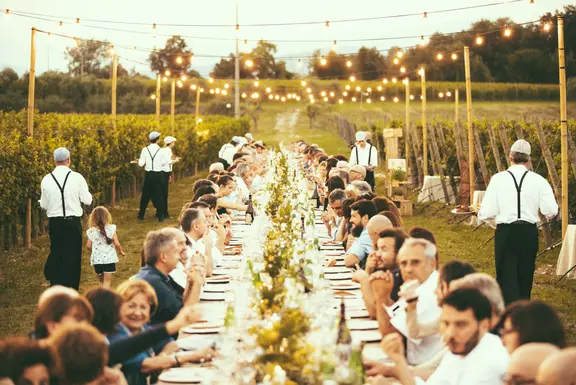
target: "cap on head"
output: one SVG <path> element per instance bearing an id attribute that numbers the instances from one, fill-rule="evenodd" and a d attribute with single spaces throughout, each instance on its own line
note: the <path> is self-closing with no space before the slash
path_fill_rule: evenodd
<path id="1" fill-rule="evenodd" d="M 231 141 L 237 144 L 240 143 L 240 138 L 238 136 L 234 136 Z"/>
<path id="2" fill-rule="evenodd" d="M 60 147 L 55 150 L 53 156 L 54 154 L 54 160 L 57 162 L 62 162 L 70 158 L 70 152 L 64 147 Z"/>
<path id="3" fill-rule="evenodd" d="M 351 167 L 350 172 L 356 172 L 361 175 L 362 175 L 364 179 L 366 176 L 366 169 L 364 166 L 360 165 L 355 165 Z"/>
<path id="4" fill-rule="evenodd" d="M 513 144 L 511 148 L 511 152 L 515 152 L 524 154 L 529 155 L 531 154 L 531 146 L 526 140 L 520 139 Z"/>
<path id="5" fill-rule="evenodd" d="M 366 139 L 366 133 L 362 131 L 357 131 L 355 137 L 356 141 L 365 141 Z"/>
<path id="6" fill-rule="evenodd" d="M 249 141 L 253 141 L 254 139 L 252 134 L 250 133 L 246 133 L 245 136 L 245 138 L 249 140 Z"/>
<path id="7" fill-rule="evenodd" d="M 171 136 L 167 136 L 166 138 L 165 136 L 164 142 L 167 146 L 168 145 L 175 142 L 176 140 L 176 138 Z"/>
<path id="8" fill-rule="evenodd" d="M 335 166 L 338 168 L 347 168 L 349 167 L 349 163 L 346 161 L 338 161 L 337 165 Z"/>
<path id="9" fill-rule="evenodd" d="M 219 162 L 214 162 L 216 163 L 211 164 L 209 168 L 210 173 L 211 172 L 217 170 L 217 171 L 222 170 L 224 170 L 224 166 L 223 163 Z"/>
<path id="10" fill-rule="evenodd" d="M 150 132 L 148 138 L 149 136 L 149 140 L 154 140 L 160 137 L 162 135 L 158 132 L 154 131 L 152 132 Z"/>

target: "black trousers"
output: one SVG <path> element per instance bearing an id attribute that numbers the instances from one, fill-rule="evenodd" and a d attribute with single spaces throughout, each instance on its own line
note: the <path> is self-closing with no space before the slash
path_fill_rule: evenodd
<path id="1" fill-rule="evenodd" d="M 153 204 L 156 208 L 156 216 L 163 219 L 166 213 L 165 203 L 166 189 L 162 173 L 160 172 L 152 172 L 148 171 L 145 176 L 140 203 L 140 209 L 138 215 L 139 218 L 143 219 L 149 202 L 152 200 Z"/>
<path id="2" fill-rule="evenodd" d="M 166 217 L 170 216 L 168 214 L 168 203 L 169 187 L 169 183 L 170 177 L 172 174 L 172 172 L 162 172 L 162 176 L 165 188 L 165 192 L 164 209 L 165 209 L 164 216 Z"/>
<path id="3" fill-rule="evenodd" d="M 372 189 L 374 193 L 375 187 L 375 172 L 373 171 L 366 170 L 366 174 L 365 181 L 371 185 Z"/>
<path id="4" fill-rule="evenodd" d="M 80 217 L 69 217 L 65 219 L 62 217 L 49 218 L 48 229 L 50 240 L 50 253 L 46 261 L 44 268 L 44 274 L 46 279 L 50 282 L 51 286 L 60 285 L 73 288 L 78 290 L 80 281 L 81 271 L 83 243 L 82 236 L 82 225 Z"/>
<path id="5" fill-rule="evenodd" d="M 526 223 L 524 224 L 498 224 L 495 235 L 495 254 L 496 278 L 501 288 L 506 305 L 520 299 L 530 299 L 535 268 L 535 260 L 539 245 L 539 235 L 537 227 L 533 224 Z"/>

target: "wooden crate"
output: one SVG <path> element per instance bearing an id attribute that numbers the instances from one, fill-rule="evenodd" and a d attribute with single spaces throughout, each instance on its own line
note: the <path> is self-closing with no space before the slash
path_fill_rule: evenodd
<path id="1" fill-rule="evenodd" d="M 408 200 L 401 200 L 400 203 L 400 209 L 399 207 L 400 212 L 403 217 L 412 216 L 414 215 L 414 204 L 412 201 Z"/>

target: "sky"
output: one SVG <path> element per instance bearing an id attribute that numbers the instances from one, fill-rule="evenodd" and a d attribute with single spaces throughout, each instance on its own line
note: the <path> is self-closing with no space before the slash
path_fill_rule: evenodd
<path id="1" fill-rule="evenodd" d="M 553 12 L 569 2 L 565 0 L 536 0 L 534 5 L 527 0 L 521 2 L 447 13 L 430 14 L 426 20 L 423 16 L 356 22 L 312 25 L 259 27 L 242 27 L 243 24 L 252 24 L 334 20 L 429 12 L 446 9 L 494 3 L 499 0 L 413 0 L 398 1 L 384 0 L 293 0 L 287 1 L 269 0 L 219 0 L 197 1 L 107 0 L 92 1 L 64 0 L 0 0 L 0 8 L 51 16 L 50 20 L 38 20 L 5 13 L 0 14 L 0 68 L 11 67 L 20 74 L 28 71 L 30 63 L 30 29 L 34 27 L 50 32 L 88 39 L 107 40 L 115 46 L 123 66 L 147 75 L 153 75 L 146 64 L 149 53 L 121 47 L 126 46 L 148 49 L 162 48 L 167 38 L 162 36 L 153 37 L 152 24 L 235 24 L 237 1 L 238 7 L 240 50 L 248 53 L 259 39 L 270 40 L 325 40 L 325 42 L 305 43 L 277 42 L 278 51 L 276 56 L 294 57 L 287 61 L 288 69 L 295 72 L 306 73 L 306 60 L 298 62 L 297 58 L 310 56 L 316 48 L 328 53 L 333 48 L 333 40 L 337 41 L 336 49 L 340 53 L 352 53 L 364 45 L 382 50 L 395 46 L 407 47 L 418 44 L 420 38 L 358 42 L 337 42 L 344 39 L 430 35 L 435 32 L 449 33 L 468 28 L 472 23 L 482 18 L 494 20 L 500 17 L 509 17 L 517 23 L 535 21 L 546 12 Z M 233 27 L 179 27 L 157 26 L 156 34 L 191 36 L 185 39 L 195 55 L 192 66 L 204 76 L 208 76 L 215 63 L 235 50 L 236 33 Z M 75 45 L 73 40 L 51 35 L 37 34 L 37 74 L 52 70 L 67 71 L 66 48 Z M 141 22 L 145 25 L 111 24 L 83 21 L 87 19 L 126 22 Z M 95 26 L 141 32 L 137 33 L 102 30 Z M 61 17 L 64 22 L 62 28 L 57 24 Z M 76 25 L 74 19 L 80 17 L 80 24 Z M 216 56 L 202 59 L 201 55 Z"/>

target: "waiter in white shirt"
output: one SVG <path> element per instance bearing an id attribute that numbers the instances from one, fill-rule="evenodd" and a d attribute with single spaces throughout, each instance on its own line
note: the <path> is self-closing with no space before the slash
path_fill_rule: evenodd
<path id="1" fill-rule="evenodd" d="M 489 218 L 496 217 L 497 226 L 495 236 L 495 254 L 496 278 L 501 288 L 506 304 L 510 303 L 519 299 L 529 299 L 531 295 L 539 235 L 536 223 L 539 221 L 538 211 L 548 219 L 554 218 L 558 213 L 558 206 L 551 186 L 542 176 L 528 170 L 527 166 L 530 161 L 531 146 L 528 142 L 522 139 L 515 142 L 511 148 L 510 156 L 511 166 L 507 171 L 501 172 L 492 177 L 483 200 L 478 215 L 479 220 L 485 220 Z"/>
<path id="2" fill-rule="evenodd" d="M 237 152 L 240 141 L 239 137 L 235 136 L 230 142 L 223 145 L 219 151 L 218 156 L 219 157 L 218 162 L 221 162 L 226 170 L 233 162 L 233 156 Z"/>
<path id="3" fill-rule="evenodd" d="M 369 183 L 374 191 L 375 185 L 375 180 L 374 171 L 378 164 L 378 150 L 371 144 L 367 143 L 366 138 L 366 133 L 361 131 L 356 133 L 356 143 L 351 152 L 349 166 L 359 165 L 366 167 L 366 176 L 365 181 Z"/>
<path id="4" fill-rule="evenodd" d="M 168 203 L 169 183 L 172 182 L 172 172 L 173 164 L 178 162 L 179 158 L 173 156 L 173 152 L 172 152 L 176 138 L 168 136 L 164 139 L 165 147 L 160 150 L 160 152 L 165 162 L 162 167 L 162 178 L 164 183 L 165 189 L 165 194 L 164 209 L 165 207 L 164 218 L 171 218 L 168 212 Z"/>
<path id="5" fill-rule="evenodd" d="M 40 206 L 46 210 L 49 221 L 50 253 L 45 264 L 44 271 L 45 278 L 50 282 L 51 286 L 60 285 L 73 288 L 78 290 L 80 281 L 83 242 L 81 217 L 83 213 L 81 203 L 89 206 L 92 202 L 92 196 L 89 191 L 86 181 L 82 175 L 70 169 L 70 152 L 63 147 L 54 150 L 54 159 L 57 167 L 49 174 L 44 177 L 41 183 L 41 193 Z"/>
<path id="6" fill-rule="evenodd" d="M 162 175 L 162 171 L 168 161 L 165 159 L 160 147 L 157 143 L 161 134 L 155 131 L 149 134 L 150 145 L 142 149 L 138 164 L 140 167 L 144 167 L 146 172 L 142 192 L 140 203 L 140 209 L 138 215 L 138 219 L 142 222 L 150 199 L 156 208 L 156 216 L 160 222 L 164 221 L 166 213 L 165 202 L 166 190 Z"/>

